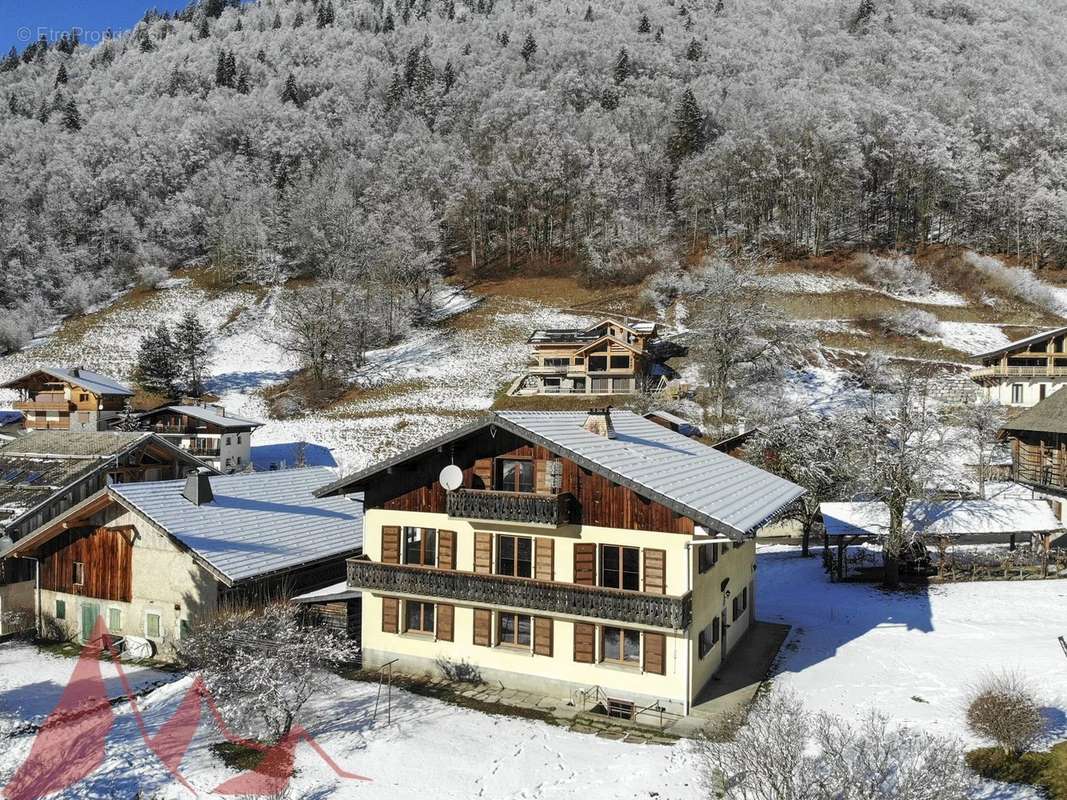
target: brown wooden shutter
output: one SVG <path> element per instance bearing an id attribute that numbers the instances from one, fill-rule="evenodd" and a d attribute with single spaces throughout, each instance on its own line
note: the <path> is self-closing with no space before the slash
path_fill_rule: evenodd
<path id="1" fill-rule="evenodd" d="M 475 532 L 474 563 L 474 572 L 481 574 L 492 574 L 492 534 L 487 533 Z"/>
<path id="2" fill-rule="evenodd" d="M 473 614 L 474 618 L 473 633 L 473 644 L 480 646 L 491 646 L 491 642 L 492 612 L 487 609 L 474 609 Z"/>
<path id="3" fill-rule="evenodd" d="M 445 604 L 436 604 L 436 639 L 450 642 L 454 640 L 454 606 Z"/>
<path id="4" fill-rule="evenodd" d="M 553 539 L 546 537 L 538 537 L 535 541 L 535 570 L 534 575 L 535 579 L 543 581 L 552 581 L 554 573 L 554 543 Z"/>
<path id="5" fill-rule="evenodd" d="M 596 586 L 596 543 L 575 543 L 574 548 L 574 583 L 579 585 Z"/>
<path id="6" fill-rule="evenodd" d="M 383 526 L 382 531 L 382 563 L 391 564 L 400 564 L 400 556 L 401 528 L 398 526 Z"/>
<path id="7" fill-rule="evenodd" d="M 656 633 L 644 633 L 644 671 L 661 675 L 665 675 L 665 635 Z"/>
<path id="8" fill-rule="evenodd" d="M 533 650 L 536 655 L 548 656 L 551 657 L 553 653 L 553 622 L 551 618 L 539 617 L 534 617 L 534 635 Z"/>
<path id="9" fill-rule="evenodd" d="M 574 661 L 582 663 L 594 663 L 595 659 L 595 641 L 596 629 L 595 625 L 586 623 L 574 623 Z"/>
<path id="10" fill-rule="evenodd" d="M 396 598 L 390 598 L 386 597 L 382 599 L 382 631 L 386 633 L 399 633 L 399 600 Z"/>
<path id="11" fill-rule="evenodd" d="M 644 561 L 644 592 L 664 595 L 666 591 L 666 551 L 661 549 L 645 549 L 643 553 Z"/>
<path id="12" fill-rule="evenodd" d="M 471 488 L 480 489 L 490 489 L 492 486 L 493 458 L 482 458 L 475 461 L 473 470 L 474 480 L 474 486 Z"/>
<path id="13" fill-rule="evenodd" d="M 534 463 L 535 483 L 535 492 L 543 494 L 550 494 L 547 465 L 548 461 L 544 459 L 536 459 Z"/>
<path id="14" fill-rule="evenodd" d="M 442 569 L 454 570 L 456 567 L 455 549 L 456 535 L 455 531 L 442 530 L 438 530 L 438 567 Z"/>

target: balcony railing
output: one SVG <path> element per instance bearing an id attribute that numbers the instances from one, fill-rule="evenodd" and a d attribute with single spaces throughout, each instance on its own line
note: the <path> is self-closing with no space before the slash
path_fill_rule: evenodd
<path id="1" fill-rule="evenodd" d="M 14 409 L 24 411 L 69 411 L 77 407 L 68 400 L 63 399 L 61 394 L 58 399 L 47 397 L 43 398 L 39 394 L 38 399 L 30 400 L 23 400 L 15 401 L 12 405 Z"/>
<path id="2" fill-rule="evenodd" d="M 449 517 L 466 519 L 500 521 L 557 526 L 567 524 L 570 520 L 570 494 L 541 495 L 532 493 L 458 489 L 448 493 L 446 507 Z"/>
<path id="3" fill-rule="evenodd" d="M 361 559 L 352 559 L 347 562 L 348 586 L 354 589 L 448 600 L 468 603 L 608 620 L 681 631 L 689 626 L 692 615 L 692 593 L 681 596 L 657 595 L 564 583 L 401 565 L 384 564 Z"/>
<path id="4" fill-rule="evenodd" d="M 1048 367 L 1044 366 L 1016 366 L 994 365 L 977 368 L 971 371 L 970 376 L 974 378 L 1007 377 L 1067 377 L 1067 367 L 1059 366 Z"/>

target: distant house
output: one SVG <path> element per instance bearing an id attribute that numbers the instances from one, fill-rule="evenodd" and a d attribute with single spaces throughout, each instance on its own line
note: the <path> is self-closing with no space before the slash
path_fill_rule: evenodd
<path id="1" fill-rule="evenodd" d="M 10 441 L 19 435 L 24 431 L 25 423 L 25 417 L 21 411 L 7 410 L 0 410 L 0 443 Z"/>
<path id="2" fill-rule="evenodd" d="M 1018 407 L 1032 407 L 1061 388 L 1067 380 L 1067 325 L 1018 340 L 1000 348 L 979 354 L 972 357 L 982 365 L 971 372 L 970 377 L 978 383 L 985 396 L 1006 405 Z"/>
<path id="3" fill-rule="evenodd" d="M 14 403 L 14 409 L 25 414 L 25 428 L 29 430 L 59 430 L 75 432 L 107 431 L 109 422 L 118 417 L 128 399 L 134 395 L 133 390 L 112 378 L 78 367 L 67 370 L 49 367 L 43 367 L 0 385 L 0 389 L 10 389 L 19 392 L 21 398 Z"/>
<path id="4" fill-rule="evenodd" d="M 251 438 L 253 433 L 263 423 L 229 415 L 221 405 L 167 405 L 139 415 L 138 421 L 141 427 L 166 439 L 222 472 L 229 473 L 245 470 L 251 463 Z"/>
<path id="5" fill-rule="evenodd" d="M 1059 518 L 1067 521 L 1067 445 L 1067 392 L 1055 392 L 1033 407 L 1023 411 L 1004 425 L 1002 435 L 1011 448 L 1011 477 L 1016 481 L 1048 495 Z"/>
<path id="6" fill-rule="evenodd" d="M 534 348 L 533 360 L 527 366 L 523 375 L 513 383 L 510 393 L 520 395 L 549 394 L 607 395 L 616 394 L 630 394 L 648 388 L 658 388 L 665 385 L 673 373 L 662 361 L 656 347 L 657 327 L 656 323 L 622 318 L 607 318 L 592 327 L 580 329 L 551 329 L 534 331 L 527 342 Z"/>
<path id="7" fill-rule="evenodd" d="M 110 485 L 17 542 L 10 554 L 38 559 L 39 571 L 37 586 L 30 585 L 38 613 L 86 639 L 101 616 L 111 632 L 141 646 L 146 639 L 155 653 L 167 658 L 189 625 L 215 612 L 224 602 L 254 600 L 301 592 L 334 584 L 345 577 L 345 559 L 361 553 L 363 513 L 360 497 L 316 498 L 313 492 L 334 477 L 327 468 L 311 468 L 215 477 L 200 471 L 183 480 Z"/>
<path id="8" fill-rule="evenodd" d="M 33 530 L 47 523 L 112 484 L 178 478 L 205 465 L 200 461 L 164 440 L 149 433 L 75 433 L 49 431 L 29 433 L 0 446 L 0 606 L 0 634 L 9 632 L 11 625 L 4 620 L 4 612 L 14 607 L 25 607 L 28 591 L 32 602 L 32 583 L 36 564 L 20 559 L 3 557 L 10 548 Z"/>
<path id="9" fill-rule="evenodd" d="M 668 412 L 659 410 L 655 410 L 645 414 L 644 417 L 649 420 L 670 430 L 691 438 L 697 438 L 704 435 L 700 427 L 683 418 Z"/>

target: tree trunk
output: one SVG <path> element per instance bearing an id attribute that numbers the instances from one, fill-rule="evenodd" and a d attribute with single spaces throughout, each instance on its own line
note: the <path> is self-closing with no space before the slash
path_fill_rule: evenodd
<path id="1" fill-rule="evenodd" d="M 893 589 L 899 587 L 899 557 L 896 553 L 890 554 L 887 549 L 885 552 L 884 550 L 883 585 L 887 588 Z"/>

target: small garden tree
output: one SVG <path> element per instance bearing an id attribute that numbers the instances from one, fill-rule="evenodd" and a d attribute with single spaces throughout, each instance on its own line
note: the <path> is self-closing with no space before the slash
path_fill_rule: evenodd
<path id="1" fill-rule="evenodd" d="M 1045 725 L 1038 703 L 1030 689 L 1019 675 L 1009 672 L 986 675 L 972 691 L 967 707 L 966 718 L 968 726 L 975 735 L 992 742 L 1010 756 L 1017 757 L 1030 748 L 1043 733 Z"/>

